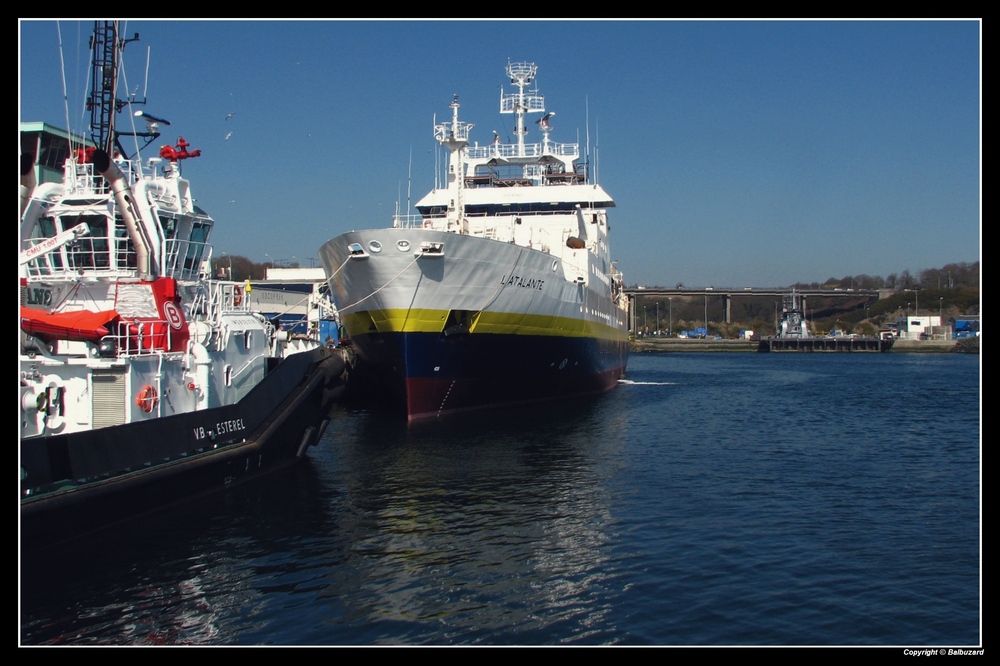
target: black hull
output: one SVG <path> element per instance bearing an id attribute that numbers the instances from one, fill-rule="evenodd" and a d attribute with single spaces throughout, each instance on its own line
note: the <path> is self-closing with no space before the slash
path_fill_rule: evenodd
<path id="1" fill-rule="evenodd" d="M 201 494 L 224 489 L 300 459 L 308 447 L 316 443 L 326 425 L 330 408 L 343 386 L 345 363 L 340 353 L 323 348 L 291 356 L 277 365 L 257 387 L 235 405 L 87 432 L 22 441 L 21 545 L 23 552 L 45 547 L 112 525 Z M 65 479 L 84 479 L 74 483 Z"/>
<path id="2" fill-rule="evenodd" d="M 359 369 L 377 389 L 392 396 L 392 402 L 404 407 L 408 421 L 425 420 L 482 409 L 496 408 L 606 392 L 615 387 L 625 371 L 629 349 L 627 341 L 584 337 L 529 335 L 468 334 L 447 336 L 435 333 L 382 333 L 352 337 L 360 358 Z"/>

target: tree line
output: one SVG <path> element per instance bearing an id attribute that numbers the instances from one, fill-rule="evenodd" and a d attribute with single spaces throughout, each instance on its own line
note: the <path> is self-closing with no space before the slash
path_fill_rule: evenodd
<path id="1" fill-rule="evenodd" d="M 834 329 L 871 336 L 888 324 L 911 314 L 940 315 L 943 321 L 968 315 L 978 315 L 980 310 L 980 263 L 950 263 L 940 268 L 924 270 L 915 275 L 908 271 L 883 277 L 863 275 L 829 279 L 825 281 L 790 285 L 788 289 L 839 291 L 828 297 L 815 295 L 808 297 L 806 316 L 814 333 L 822 334 Z M 781 315 L 782 299 L 771 296 L 744 295 L 736 292 L 730 303 L 729 323 L 725 323 L 724 300 L 721 294 L 707 292 L 703 294 L 668 298 L 637 294 L 635 304 L 636 332 L 645 335 L 676 335 L 683 330 L 706 327 L 710 336 L 736 337 L 740 330 L 753 330 L 765 335 L 773 334 Z M 852 293 L 851 290 L 882 290 L 881 299 Z"/>
<path id="2" fill-rule="evenodd" d="M 884 277 L 864 274 L 839 278 L 832 277 L 821 283 L 796 283 L 790 286 L 799 289 L 948 289 L 960 287 L 978 288 L 980 283 L 980 262 L 970 263 L 963 262 L 947 264 L 943 267 L 920 270 L 915 276 L 908 270 L 890 274 Z"/>

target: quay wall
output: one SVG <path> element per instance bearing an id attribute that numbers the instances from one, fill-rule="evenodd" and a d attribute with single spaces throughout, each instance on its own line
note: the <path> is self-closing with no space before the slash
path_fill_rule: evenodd
<path id="1" fill-rule="evenodd" d="M 726 339 L 722 340 L 706 339 L 652 338 L 643 338 L 632 341 L 632 353 L 657 352 L 757 352 L 759 343 L 755 341 Z M 956 346 L 956 340 L 896 340 L 889 353 L 948 353 L 954 351 Z"/>

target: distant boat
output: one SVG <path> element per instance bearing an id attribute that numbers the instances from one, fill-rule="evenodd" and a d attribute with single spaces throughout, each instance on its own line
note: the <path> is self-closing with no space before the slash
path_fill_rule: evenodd
<path id="1" fill-rule="evenodd" d="M 316 337 L 287 335 L 253 308 L 244 283 L 206 279 L 213 249 L 208 243 L 215 221 L 194 204 L 190 182 L 181 176 L 182 161 L 199 156 L 182 138 L 150 159 L 128 158 L 114 120 L 118 108 L 133 110 L 138 101 L 117 99 L 118 66 L 124 44 L 117 22 L 96 22 L 93 41 L 94 90 L 89 98 L 93 141 L 44 131 L 32 136 L 41 147 L 67 153 L 60 182 L 39 182 L 32 159 L 22 159 L 19 275 L 21 292 L 19 355 L 20 489 L 21 545 L 27 550 L 42 548 L 205 491 L 218 490 L 302 457 L 322 434 L 332 400 L 341 389 L 345 360 Z M 136 110 L 145 129 L 129 133 L 129 142 L 154 140 L 163 121 Z"/>
<path id="2" fill-rule="evenodd" d="M 608 212 L 614 201 L 590 176 L 576 143 L 558 143 L 550 140 L 552 114 L 546 114 L 544 98 L 531 88 L 536 71 L 535 63 L 508 63 L 506 74 L 517 90 L 500 94 L 501 113 L 514 115 L 514 140 L 504 144 L 497 133 L 486 145 L 470 144 L 471 124 L 459 120 L 458 96 L 451 102 L 451 120 L 434 125 L 435 139 L 449 151 L 447 186 L 433 190 L 416 204 L 418 215 L 397 215 L 391 228 L 348 232 L 327 242 L 319 251 L 346 329 L 359 357 L 359 369 L 368 368 L 397 398 L 411 422 L 471 410 L 602 392 L 613 388 L 624 374 L 629 348 L 627 328 L 628 308 L 622 277 L 610 257 Z M 543 114 L 540 143 L 525 143 L 527 114 Z"/>
<path id="3" fill-rule="evenodd" d="M 815 336 L 810 334 L 809 324 L 805 317 L 802 294 L 793 291 L 783 296 L 783 308 L 777 336 L 761 337 L 758 347 L 759 352 L 886 352 L 890 350 L 895 340 L 891 337 L 882 337 L 847 335 L 837 329 L 826 336 Z"/>

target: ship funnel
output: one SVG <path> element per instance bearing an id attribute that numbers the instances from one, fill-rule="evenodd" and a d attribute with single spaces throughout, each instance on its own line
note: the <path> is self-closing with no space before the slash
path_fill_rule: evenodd
<path id="1" fill-rule="evenodd" d="M 137 268 L 141 279 L 146 280 L 151 280 L 155 277 L 152 272 L 150 257 L 152 244 L 139 225 L 140 215 L 137 211 L 131 190 L 122 171 L 110 158 L 106 151 L 99 149 L 93 153 L 93 163 L 98 172 L 106 179 L 113 192 L 115 200 L 136 251 Z"/>

